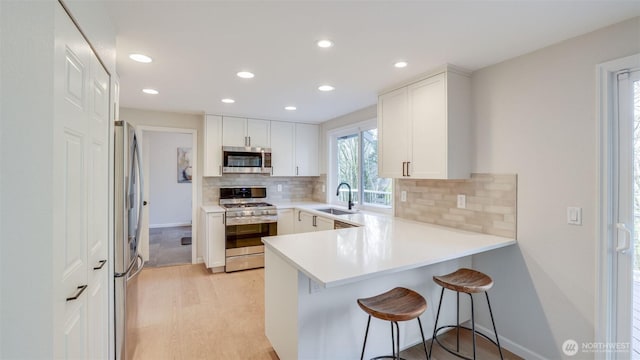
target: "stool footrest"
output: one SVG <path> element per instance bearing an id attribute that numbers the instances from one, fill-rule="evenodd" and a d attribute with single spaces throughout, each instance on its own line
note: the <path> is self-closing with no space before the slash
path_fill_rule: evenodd
<path id="1" fill-rule="evenodd" d="M 397 359 L 399 358 L 389 355 L 387 356 L 380 356 L 369 359 L 371 360 L 388 359 Z M 407 360 L 404 358 L 400 357 L 399 360 Z"/>
<path id="2" fill-rule="evenodd" d="M 473 358 L 465 356 L 448 348 L 448 347 L 441 343 L 437 337 L 438 333 L 440 330 L 449 328 L 453 329 L 457 329 L 459 327 L 455 325 L 446 325 L 440 327 L 435 331 L 435 335 L 432 340 L 433 341 L 435 340 L 441 348 L 442 348 L 446 351 L 457 357 L 468 360 L 473 360 Z M 478 331 L 475 331 L 475 334 L 479 335 L 486 339 L 495 345 L 499 347 L 496 341 L 490 338 L 486 335 Z M 464 326 L 459 326 L 460 329 L 468 330 L 470 332 L 474 332 L 471 328 Z"/>

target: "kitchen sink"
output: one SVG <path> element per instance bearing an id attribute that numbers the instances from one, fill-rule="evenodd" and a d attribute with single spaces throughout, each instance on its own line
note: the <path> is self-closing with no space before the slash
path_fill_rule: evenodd
<path id="1" fill-rule="evenodd" d="M 353 212 L 355 211 L 350 211 L 333 208 L 324 208 L 320 209 L 316 209 L 316 210 L 334 215 L 347 215 L 355 213 Z"/>

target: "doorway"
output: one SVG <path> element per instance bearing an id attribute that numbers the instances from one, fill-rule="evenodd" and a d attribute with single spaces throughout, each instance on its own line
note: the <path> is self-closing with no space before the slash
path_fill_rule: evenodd
<path id="1" fill-rule="evenodd" d="M 154 267 L 169 266 L 195 263 L 197 245 L 195 233 L 196 226 L 197 162 L 197 131 L 193 129 L 165 128 L 140 126 L 144 172 L 147 178 L 143 191 L 143 198 L 148 202 L 144 209 L 141 240 L 141 252 L 145 262 L 145 266 Z"/>
<path id="2" fill-rule="evenodd" d="M 640 94 L 640 55 L 627 58 L 600 65 L 600 119 L 600 189 L 601 193 L 599 230 L 600 236 L 600 274 L 599 321 L 603 326 L 596 327 L 597 336 L 606 359 L 640 359 Z"/>

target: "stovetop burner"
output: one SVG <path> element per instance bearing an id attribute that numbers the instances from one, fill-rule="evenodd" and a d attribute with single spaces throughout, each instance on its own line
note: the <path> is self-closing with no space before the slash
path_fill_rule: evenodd
<path id="1" fill-rule="evenodd" d="M 221 204 L 222 207 L 233 209 L 240 208 L 244 208 L 265 207 L 273 207 L 273 205 L 268 203 L 262 202 L 258 202 L 260 203 L 233 203 Z"/>

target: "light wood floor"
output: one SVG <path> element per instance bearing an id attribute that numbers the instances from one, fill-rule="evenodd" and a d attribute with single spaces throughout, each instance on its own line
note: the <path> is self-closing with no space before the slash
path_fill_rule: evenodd
<path id="1" fill-rule="evenodd" d="M 277 360 L 278 358 L 264 334 L 264 269 L 250 270 L 227 274 L 211 274 L 200 264 L 157 268 L 145 268 L 139 276 L 139 304 L 135 336 L 137 340 L 135 359 L 146 360 L 177 359 L 214 359 L 218 360 L 251 359 Z M 478 359 L 499 359 L 496 348 L 481 341 L 478 351 Z M 425 359 L 423 347 L 417 346 L 406 350 L 401 355 L 408 360 Z M 433 360 L 458 359 L 439 348 L 436 343 Z M 520 359 L 512 354 L 505 352 L 505 359 Z M 462 345 L 467 346 L 472 341 L 467 337 L 463 337 Z M 353 345 L 361 348 L 361 343 Z"/>

